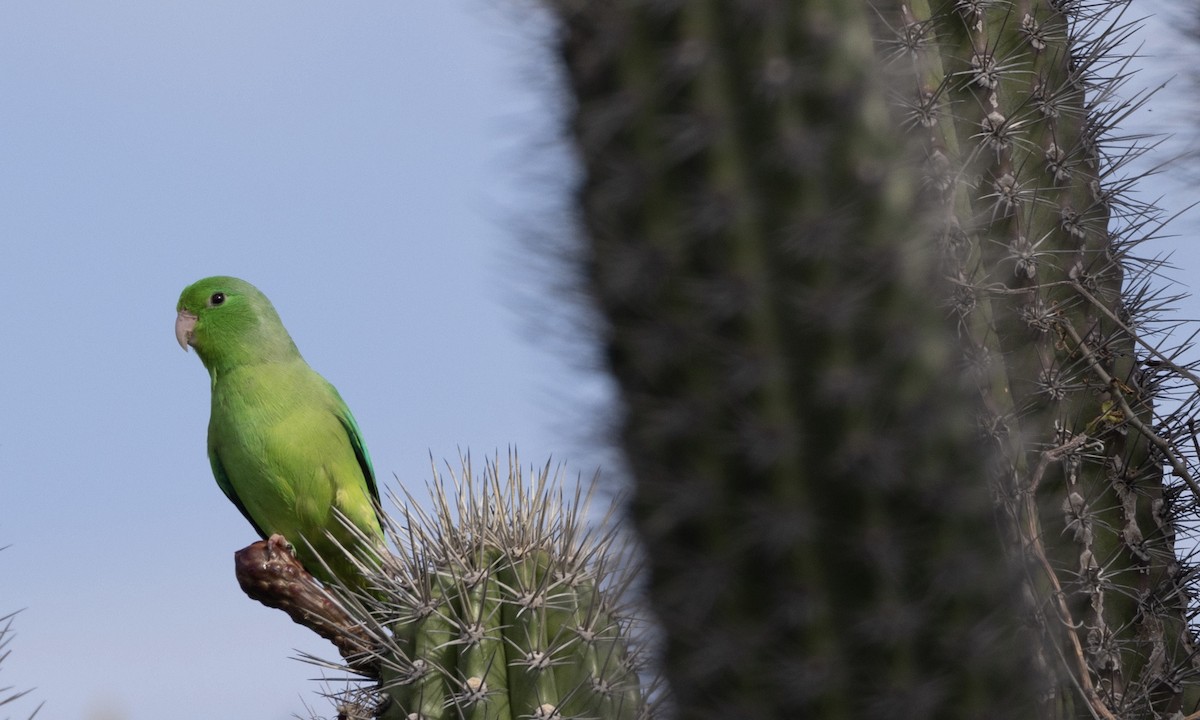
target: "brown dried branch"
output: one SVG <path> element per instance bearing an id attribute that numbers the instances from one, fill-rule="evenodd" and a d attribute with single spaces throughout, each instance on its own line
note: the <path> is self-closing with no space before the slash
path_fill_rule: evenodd
<path id="1" fill-rule="evenodd" d="M 1095 716 L 1104 720 L 1118 720 L 1106 704 L 1092 681 L 1083 648 L 1076 630 L 1078 626 L 1073 619 L 1065 598 L 1065 593 L 1054 569 L 1046 554 L 1042 541 L 1042 531 L 1035 498 L 1036 490 L 1050 463 L 1059 461 L 1067 455 L 1075 451 L 1089 439 L 1088 435 L 1080 433 L 1063 445 L 1043 452 L 1024 495 L 1024 513 L 1029 545 L 1034 557 L 1042 568 L 1052 587 L 1052 593 L 1057 605 L 1057 612 L 1072 646 L 1077 673 L 1072 673 L 1081 689 Z"/>
<path id="2" fill-rule="evenodd" d="M 295 622 L 312 630 L 335 645 L 351 669 L 370 677 L 378 677 L 377 661 L 374 655 L 375 641 L 363 626 L 348 615 L 334 598 L 305 569 L 295 557 L 286 540 L 281 535 L 272 535 L 268 540 L 256 542 L 235 553 L 235 567 L 239 585 L 249 597 L 269 607 L 283 610 Z"/>

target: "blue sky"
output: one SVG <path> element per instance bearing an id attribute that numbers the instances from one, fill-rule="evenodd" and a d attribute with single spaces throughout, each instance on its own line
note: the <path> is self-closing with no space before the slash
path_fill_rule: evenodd
<path id="1" fill-rule="evenodd" d="M 555 231 L 553 209 L 569 186 L 571 169 L 554 146 L 552 76 L 540 62 L 537 24 L 509 4 L 474 1 L 333 4 L 303 0 L 74 2 L 42 0 L 0 6 L 0 272 L 6 308 L 0 314 L 0 546 L 0 613 L 24 607 L 0 686 L 33 687 L 46 719 L 147 720 L 154 717 L 287 719 L 307 702 L 327 715 L 313 668 L 287 658 L 298 650 L 333 656 L 333 648 L 287 619 L 244 598 L 233 577 L 231 554 L 256 536 L 212 481 L 204 450 L 209 380 L 195 355 L 181 353 L 173 337 L 174 304 L 183 286 L 207 274 L 235 274 L 254 282 L 271 297 L 308 361 L 338 387 L 359 419 L 381 477 L 418 487 L 429 477 L 429 459 L 455 458 L 460 447 L 487 455 L 515 443 L 528 463 L 541 463 L 550 453 L 588 475 L 604 455 L 584 440 L 598 424 L 586 411 L 607 387 L 600 377 L 573 368 L 587 357 L 543 320 L 567 299 L 555 290 L 562 280 L 519 237 L 528 230 Z M 1180 44 L 1162 23 L 1142 35 L 1146 54 L 1162 56 Z M 1185 200 L 1164 178 L 1142 186 L 1175 211 Z M 1151 129 L 1180 129 L 1169 102 L 1155 101 Z M 1129 90 L 1155 83 L 1171 64 L 1152 62 Z M 1200 256 L 1180 250 L 1178 278 L 1194 277 Z"/>

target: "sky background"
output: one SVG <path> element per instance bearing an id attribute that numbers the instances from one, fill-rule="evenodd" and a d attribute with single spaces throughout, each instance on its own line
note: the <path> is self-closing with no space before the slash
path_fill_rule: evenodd
<path id="1" fill-rule="evenodd" d="M 567 232 L 554 216 L 573 172 L 555 141 L 556 98 L 536 19 L 510 4 L 468 0 L 417 3 L 208 0 L 204 2 L 27 0 L 0 4 L 0 546 L 0 614 L 22 608 L 0 685 L 38 689 L 7 713 L 18 719 L 44 699 L 40 719 L 147 720 L 157 717 L 287 719 L 309 704 L 326 716 L 315 668 L 288 658 L 300 650 L 334 658 L 332 647 L 292 621 L 245 598 L 233 578 L 231 554 L 257 537 L 214 484 L 205 454 L 209 379 L 195 355 L 182 353 L 173 338 L 174 306 L 181 288 L 202 276 L 231 273 L 254 282 L 272 299 L 307 360 L 337 386 L 357 416 L 384 484 L 420 487 L 429 476 L 429 459 L 455 459 L 460 448 L 487 455 L 516 444 L 527 464 L 553 457 L 588 475 L 603 459 L 590 410 L 607 395 L 603 377 L 580 370 L 588 355 L 556 324 L 562 279 L 524 239 L 532 232 Z M 1125 128 L 1178 133 L 1141 167 L 1158 164 L 1190 141 L 1197 93 L 1179 79 Z M 1153 85 L 1197 59 L 1161 17 L 1135 38 L 1147 57 L 1127 92 Z M 1175 253 L 1176 279 L 1186 281 L 1200 270 L 1192 218 L 1171 227 L 1182 238 L 1154 242 L 1153 253 Z M 1191 202 L 1183 173 L 1175 171 L 1140 184 L 1143 200 L 1159 196 L 1169 213 Z M 1192 301 L 1178 315 L 1200 317 Z"/>

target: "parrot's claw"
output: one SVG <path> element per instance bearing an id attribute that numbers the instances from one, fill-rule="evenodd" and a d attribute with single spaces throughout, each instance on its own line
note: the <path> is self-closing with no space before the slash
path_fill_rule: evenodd
<path id="1" fill-rule="evenodd" d="M 273 534 L 267 539 L 267 544 L 270 550 L 277 552 L 284 552 L 294 557 L 296 553 L 293 545 L 287 541 L 285 537 L 279 534 Z"/>

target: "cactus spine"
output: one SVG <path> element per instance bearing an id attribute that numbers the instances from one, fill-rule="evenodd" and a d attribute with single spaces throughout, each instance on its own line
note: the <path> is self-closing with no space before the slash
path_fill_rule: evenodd
<path id="1" fill-rule="evenodd" d="M 1159 469 L 1165 461 L 1190 494 L 1196 489 L 1177 439 L 1154 434 L 1151 401 L 1161 379 L 1139 373 L 1135 327 L 1139 284 L 1126 285 L 1134 236 L 1152 217 L 1107 180 L 1121 159 L 1104 156 L 1104 133 L 1128 109 L 1111 95 L 1121 80 L 1097 78 L 1128 29 L 1118 23 L 1123 3 L 1032 0 L 573 2 L 546 0 L 561 22 L 558 47 L 575 104 L 568 124 L 584 170 L 577 194 L 586 283 L 606 321 L 602 341 L 622 398 L 621 442 L 636 480 L 635 517 L 650 555 L 652 599 L 666 634 L 666 671 L 684 717 L 1164 717 L 1184 709 L 1184 686 L 1195 685 L 1183 579 L 1172 530 L 1179 492 Z M 1036 636 L 1008 645 L 995 638 L 1025 621 Z M 1024 606 L 1010 592 L 1013 565 L 1024 579 Z M 964 393 L 956 379 L 965 356 L 975 390 Z"/>

